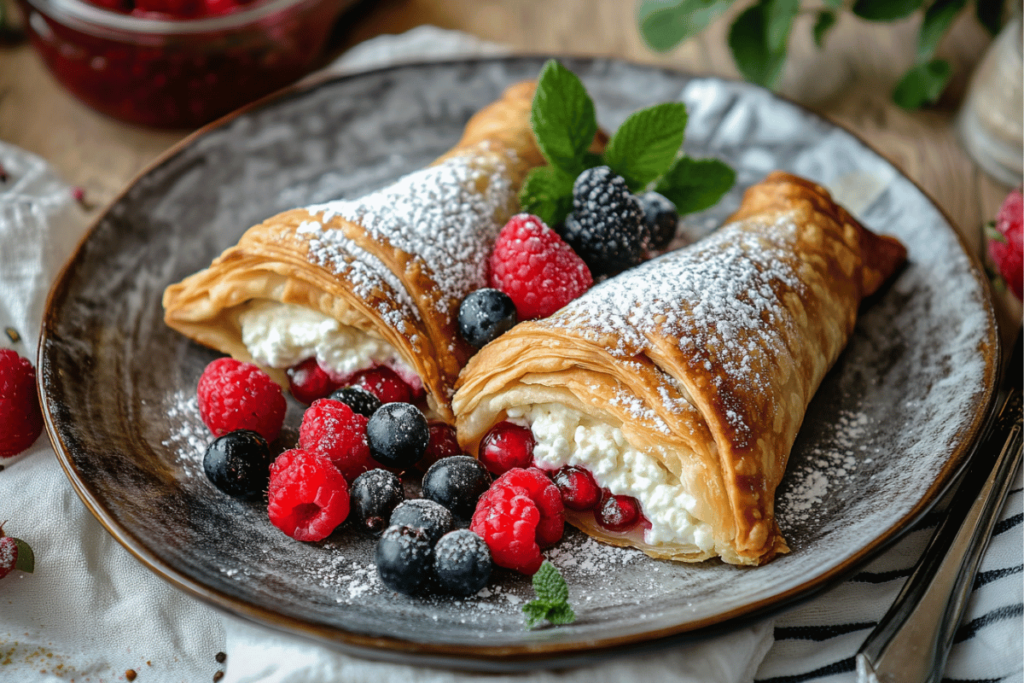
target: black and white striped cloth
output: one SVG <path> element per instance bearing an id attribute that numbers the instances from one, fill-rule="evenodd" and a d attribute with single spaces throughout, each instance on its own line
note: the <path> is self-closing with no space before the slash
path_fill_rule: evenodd
<path id="1" fill-rule="evenodd" d="M 849 683 L 856 680 L 855 654 L 894 601 L 941 520 L 941 512 L 931 512 L 897 544 L 840 585 L 812 601 L 778 618 L 774 626 L 774 643 L 757 671 L 755 683 Z M 1024 525 L 1022 472 L 1018 469 L 1013 486 L 975 580 L 966 614 L 956 634 L 942 683 L 1024 683 Z"/>

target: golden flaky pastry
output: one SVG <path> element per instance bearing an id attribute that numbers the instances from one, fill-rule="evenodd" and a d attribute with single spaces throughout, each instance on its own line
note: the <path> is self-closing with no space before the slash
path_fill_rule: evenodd
<path id="1" fill-rule="evenodd" d="M 535 144 L 529 121 L 535 84 L 523 83 L 510 87 L 499 100 L 477 113 L 468 123 L 458 144 L 433 164 L 363 198 L 285 211 L 250 229 L 207 268 L 166 289 L 163 300 L 166 324 L 197 342 L 265 368 L 278 383 L 287 386 L 284 368 L 302 359 L 279 360 L 287 354 L 272 346 L 259 357 L 243 339 L 243 326 L 258 313 L 275 335 L 282 304 L 298 306 L 318 313 L 355 348 L 372 348 L 376 361 L 339 353 L 349 372 L 394 356 L 388 363 L 414 372 L 425 388 L 429 406 L 438 417 L 453 422 L 450 402 L 456 377 L 474 350 L 458 336 L 457 309 L 467 293 L 487 285 L 487 260 L 502 224 L 518 210 L 517 192 L 530 169 L 545 162 Z M 287 331 L 294 347 L 301 335 Z"/>
<path id="2" fill-rule="evenodd" d="M 697 244 L 660 257 L 600 284 L 546 320 L 523 323 L 482 349 L 463 370 L 453 404 L 460 443 L 472 454 L 493 424 L 506 419 L 530 425 L 538 442 L 533 455 L 547 469 L 568 464 L 585 467 L 614 494 L 637 496 L 651 525 L 613 534 L 597 525 L 591 512 L 568 513 L 569 521 L 599 539 L 613 544 L 634 546 L 655 557 L 697 562 L 716 555 L 732 564 L 759 565 L 788 550 L 774 518 L 774 496 L 809 401 L 851 335 L 861 299 L 875 291 L 905 260 L 906 251 L 898 241 L 865 230 L 818 185 L 777 171 L 747 191 L 740 208 L 721 229 Z"/>

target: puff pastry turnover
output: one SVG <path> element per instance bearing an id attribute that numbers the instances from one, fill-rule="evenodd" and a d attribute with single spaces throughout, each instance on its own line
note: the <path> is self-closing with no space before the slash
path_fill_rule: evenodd
<path id="1" fill-rule="evenodd" d="M 422 383 L 430 409 L 440 418 L 453 422 L 450 401 L 457 375 L 473 351 L 458 335 L 458 306 L 466 294 L 487 284 L 486 262 L 502 224 L 518 210 L 517 192 L 528 170 L 545 162 L 534 142 L 529 120 L 535 84 L 521 83 L 508 89 L 499 100 L 477 113 L 468 123 L 458 144 L 433 164 L 361 199 L 340 201 L 283 212 L 250 229 L 207 268 L 166 289 L 163 300 L 166 324 L 198 342 L 263 367 L 286 388 L 285 369 L 314 354 L 331 373 L 341 376 L 376 364 L 390 365 L 415 387 Z M 325 350 L 323 337 L 333 340 Z"/>
<path id="2" fill-rule="evenodd" d="M 473 454 L 492 425 L 507 419 L 531 426 L 536 440 L 535 462 L 546 469 L 570 464 L 587 468 L 612 493 L 637 497 L 649 523 L 615 534 L 597 525 L 591 512 L 568 512 L 568 521 L 602 541 L 639 548 L 653 557 L 695 562 L 717 556 L 732 564 L 759 565 L 788 550 L 774 517 L 774 496 L 809 401 L 851 335 L 861 299 L 875 291 L 905 260 L 905 248 L 893 238 L 877 235 L 862 227 L 818 185 L 777 171 L 747 191 L 740 208 L 721 229 L 699 243 L 648 262 L 599 285 L 546 320 L 523 323 L 482 349 L 463 370 L 453 404 L 460 443 Z"/>

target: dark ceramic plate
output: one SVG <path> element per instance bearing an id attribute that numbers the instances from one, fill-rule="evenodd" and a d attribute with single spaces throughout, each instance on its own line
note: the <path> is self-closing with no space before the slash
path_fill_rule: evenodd
<path id="1" fill-rule="evenodd" d="M 686 220 L 686 235 L 699 238 L 736 207 L 742 189 L 778 167 L 829 185 L 870 227 L 899 236 L 909 246 L 910 262 L 887 290 L 866 306 L 849 346 L 813 400 L 777 499 L 779 523 L 794 552 L 764 567 L 746 570 L 711 561 L 696 566 L 654 561 L 634 551 L 604 547 L 572 531 L 549 556 L 565 573 L 579 620 L 570 626 L 525 632 L 520 606 L 533 592 L 525 578 L 504 573 L 480 596 L 460 601 L 407 598 L 385 591 L 374 576 L 371 541 L 342 530 L 320 544 L 299 544 L 272 528 L 261 505 L 236 502 L 219 493 L 203 478 L 200 460 L 209 437 L 198 416 L 194 395 L 197 377 L 215 355 L 164 328 L 160 303 L 163 287 L 204 266 L 250 225 L 287 208 L 366 192 L 426 163 L 453 144 L 468 117 L 512 82 L 536 76 L 542 61 L 533 57 L 395 67 L 293 90 L 189 138 L 141 175 L 96 223 L 50 293 L 37 362 L 48 430 L 73 486 L 107 529 L 148 567 L 175 585 L 235 615 L 370 657 L 482 669 L 563 665 L 587 657 L 704 634 L 822 589 L 876 552 L 927 510 L 963 463 L 992 397 L 997 341 L 983 281 L 946 218 L 917 187 L 853 135 L 756 87 L 605 60 L 566 60 L 593 93 L 602 125 L 613 130 L 630 111 L 680 97 L 691 106 L 686 148 L 693 156 L 720 156 L 738 170 L 738 185 L 715 210 Z M 293 432 L 301 412 L 292 404 L 287 418 Z"/>

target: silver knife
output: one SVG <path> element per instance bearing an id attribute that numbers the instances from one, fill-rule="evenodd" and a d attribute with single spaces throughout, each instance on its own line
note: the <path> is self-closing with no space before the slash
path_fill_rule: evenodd
<path id="1" fill-rule="evenodd" d="M 975 576 L 1021 460 L 1022 452 L 1022 337 L 1019 333 L 1004 378 L 1005 396 L 1000 409 L 975 453 L 944 519 L 893 605 L 866 640 L 856 656 L 858 683 L 938 683 L 941 679 L 956 630 L 962 618 Z"/>

